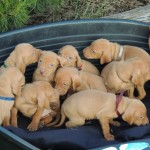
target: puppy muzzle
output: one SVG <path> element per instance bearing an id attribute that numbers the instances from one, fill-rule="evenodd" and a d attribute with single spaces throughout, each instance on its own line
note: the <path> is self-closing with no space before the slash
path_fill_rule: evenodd
<path id="1" fill-rule="evenodd" d="M 58 88 L 60 87 L 55 86 L 55 88 L 58 92 L 60 96 L 62 96 L 66 94 L 67 92 L 68 91 L 62 88 Z"/>

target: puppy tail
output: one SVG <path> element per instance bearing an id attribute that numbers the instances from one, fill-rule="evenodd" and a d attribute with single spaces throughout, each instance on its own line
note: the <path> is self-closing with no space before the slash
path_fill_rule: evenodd
<path id="1" fill-rule="evenodd" d="M 60 119 L 60 111 L 59 111 L 56 116 L 56 118 L 53 122 L 46 125 L 48 127 L 55 126 L 53 125 L 57 124 Z"/>
<path id="2" fill-rule="evenodd" d="M 66 118 L 66 116 L 62 108 L 61 111 L 61 119 L 59 123 L 53 126 L 56 127 L 60 127 L 64 122 Z"/>

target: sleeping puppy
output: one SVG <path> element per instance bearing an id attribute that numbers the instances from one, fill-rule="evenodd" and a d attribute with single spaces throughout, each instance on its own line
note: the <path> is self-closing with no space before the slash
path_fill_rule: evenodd
<path id="1" fill-rule="evenodd" d="M 47 81 L 52 83 L 54 78 L 55 72 L 59 66 L 62 66 L 64 64 L 66 60 L 65 59 L 60 57 L 55 53 L 51 51 L 43 51 L 40 57 L 38 62 L 38 66 L 36 70 L 34 71 L 33 76 L 33 81 Z"/>
<path id="2" fill-rule="evenodd" d="M 76 67 L 81 70 L 90 72 L 91 73 L 98 75 L 100 74 L 98 70 L 93 64 L 88 61 L 81 59 L 76 48 L 71 45 L 65 45 L 67 46 L 63 46 L 59 51 L 58 54 L 62 57 L 67 59 L 66 64 L 65 62 L 64 66 L 69 67 Z"/>
<path id="3" fill-rule="evenodd" d="M 150 71 L 149 66 L 146 62 L 139 58 L 131 58 L 124 61 L 114 61 L 105 66 L 101 73 L 102 78 L 103 77 L 105 85 L 106 86 L 108 91 L 114 93 L 119 93 L 122 91 L 128 91 L 128 95 L 131 99 L 132 98 L 134 97 L 133 92 L 134 94 L 134 88 L 137 88 L 138 94 L 138 99 L 142 99 L 145 97 L 146 93 L 144 89 L 144 85 L 149 79 L 150 81 Z"/>
<path id="4" fill-rule="evenodd" d="M 1 71 L 8 67 L 9 66 L 17 67 L 24 75 L 26 67 L 27 66 L 38 61 L 38 59 L 41 54 L 41 50 L 37 49 L 30 44 L 26 43 L 20 43 L 22 44 L 18 44 L 15 48 L 10 54 L 10 55 L 5 61 L 3 66 L 1 66 Z"/>
<path id="5" fill-rule="evenodd" d="M 30 131 L 36 131 L 38 128 L 40 123 L 40 119 L 42 119 L 42 118 L 50 113 L 50 115 L 51 115 L 53 107 L 50 108 L 50 104 L 51 105 L 55 104 L 57 107 L 57 111 L 59 108 L 59 97 L 58 93 L 51 85 L 51 84 L 45 81 L 37 81 L 29 84 L 27 84 L 23 87 L 21 96 L 18 96 L 12 109 L 12 114 L 11 125 L 17 127 L 17 112 L 20 111 L 24 116 L 32 118 L 32 120 L 30 124 L 28 125 L 27 129 Z"/>
<path id="6" fill-rule="evenodd" d="M 80 70 L 80 72 L 77 68 L 71 67 L 65 67 L 63 68 L 59 68 L 56 73 L 54 80 L 55 80 L 55 88 L 57 89 L 61 96 L 65 95 L 69 90 L 73 90 L 71 91 L 76 92 L 88 89 L 95 89 L 100 90 L 106 92 L 107 92 L 106 87 L 105 87 L 103 79 L 99 76 L 85 71 Z"/>
<path id="7" fill-rule="evenodd" d="M 15 98 L 15 96 L 20 96 L 21 94 L 21 88 L 25 83 L 25 78 L 21 72 L 17 68 L 13 67 L 7 67 L 0 75 L 0 125 L 7 126 L 11 125 L 10 124 L 10 113 L 11 109 L 13 106 Z"/>
<path id="8" fill-rule="evenodd" d="M 109 123 L 120 127 L 120 123 L 116 121 L 113 121 L 113 119 L 118 117 L 118 113 L 122 115 L 122 119 L 127 122 L 131 125 L 134 124 L 138 126 L 148 124 L 149 122 L 147 115 L 147 111 L 145 106 L 142 102 L 137 99 L 131 99 L 126 97 L 122 97 L 122 99 L 118 105 L 117 107 L 116 99 L 116 95 L 115 95 L 111 93 L 106 93 L 101 91 L 95 90 L 85 90 L 72 95 L 63 102 L 61 109 L 61 120 L 59 124 L 55 125 L 55 127 L 57 127 L 61 126 L 64 122 L 66 117 L 70 120 L 65 123 L 67 128 L 70 128 L 84 125 L 85 124 L 85 120 L 98 119 L 101 125 L 103 134 L 106 140 L 114 140 L 114 135 L 111 134 L 110 131 Z"/>
<path id="9" fill-rule="evenodd" d="M 94 41 L 93 41 L 90 46 L 86 47 L 83 51 L 84 56 L 89 59 L 100 59 L 100 63 L 103 64 L 108 63 L 112 61 L 124 60 L 135 57 L 138 57 L 142 59 L 148 63 L 150 67 L 150 58 L 148 53 L 144 50 L 140 48 L 134 46 L 130 46 L 128 45 L 122 46 L 117 43 L 110 42 L 109 40 L 105 39 L 99 39 Z"/>

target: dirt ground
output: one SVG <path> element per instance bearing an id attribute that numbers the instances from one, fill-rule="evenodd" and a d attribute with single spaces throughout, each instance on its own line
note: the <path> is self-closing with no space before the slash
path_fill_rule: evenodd
<path id="1" fill-rule="evenodd" d="M 113 14 L 122 12 L 136 8 L 140 6 L 144 6 L 148 4 L 150 4 L 150 0 L 65 0 L 65 3 L 61 4 L 59 7 L 55 8 L 54 9 L 51 5 L 44 13 L 33 13 L 32 11 L 31 17 L 27 25 L 40 24 L 50 22 L 60 21 L 65 20 L 69 20 L 84 19 L 99 18 L 104 16 L 108 16 Z"/>

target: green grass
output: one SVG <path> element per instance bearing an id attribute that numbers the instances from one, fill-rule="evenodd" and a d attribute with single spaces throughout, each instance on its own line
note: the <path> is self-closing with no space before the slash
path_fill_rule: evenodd
<path id="1" fill-rule="evenodd" d="M 0 32 L 8 31 L 14 29 L 29 25 L 43 23 L 48 22 L 52 22 L 64 20 L 86 19 L 98 18 L 116 13 L 121 12 L 135 8 L 139 6 L 142 6 L 150 3 L 149 0 L 133 0 L 131 1 L 127 0 L 123 0 L 117 1 L 119 0 L 0 0 Z"/>
<path id="2" fill-rule="evenodd" d="M 50 7 L 54 9 L 58 9 L 58 7 L 62 0 L 0 0 L 0 32 L 2 32 L 18 28 L 22 27 L 26 25 L 30 18 L 31 13 L 36 13 L 43 12 Z"/>

